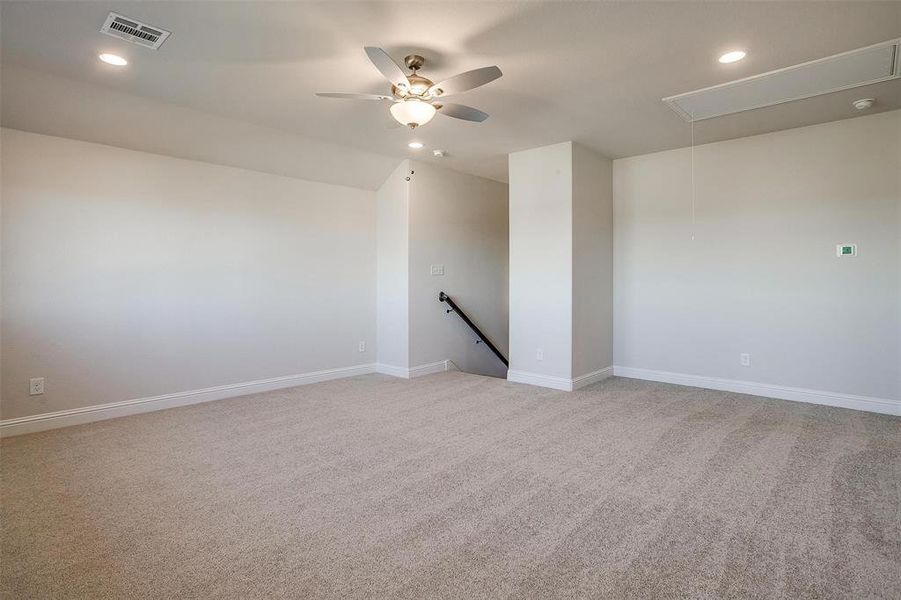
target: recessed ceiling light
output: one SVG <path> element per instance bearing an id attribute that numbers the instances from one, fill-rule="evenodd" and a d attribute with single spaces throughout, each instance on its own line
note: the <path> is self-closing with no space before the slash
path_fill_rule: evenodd
<path id="1" fill-rule="evenodd" d="M 424 143 L 413 141 L 415 142 L 412 142 L 408 143 L 408 147 L 412 149 L 420 149 L 424 147 Z"/>
<path id="2" fill-rule="evenodd" d="M 741 50 L 737 50 L 728 52 L 719 57 L 719 62 L 724 64 L 733 63 L 742 60 L 746 56 L 746 52 Z"/>
<path id="3" fill-rule="evenodd" d="M 103 53 L 99 55 L 99 59 L 104 62 L 111 65 L 116 66 L 124 66 L 128 64 L 128 61 L 124 58 L 118 55 L 107 53 Z"/>

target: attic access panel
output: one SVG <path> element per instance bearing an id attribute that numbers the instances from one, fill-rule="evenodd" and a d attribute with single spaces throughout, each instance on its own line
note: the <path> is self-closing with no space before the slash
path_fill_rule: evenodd
<path id="1" fill-rule="evenodd" d="M 673 110 L 687 121 L 697 121 L 803 99 L 880 82 L 901 77 L 901 38 L 730 82 L 669 97 L 663 99 Z"/>

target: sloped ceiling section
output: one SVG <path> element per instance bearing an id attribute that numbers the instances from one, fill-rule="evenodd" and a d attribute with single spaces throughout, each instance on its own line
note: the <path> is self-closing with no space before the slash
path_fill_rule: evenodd
<path id="1" fill-rule="evenodd" d="M 901 29 L 901 2 L 853 1 L 821 2 L 609 2 L 321 1 L 317 2 L 193 1 L 126 2 L 103 0 L 52 2 L 4 0 L 0 6 L 2 65 L 41 72 L 166 104 L 154 122 L 163 124 L 175 106 L 354 149 L 366 156 L 414 157 L 405 147 L 412 138 L 449 153 L 442 166 L 505 181 L 507 153 L 569 140 L 576 141 L 607 157 L 616 158 L 686 146 L 691 142 L 691 129 L 661 99 L 897 38 Z M 476 125 L 439 115 L 420 130 L 387 127 L 392 121 L 384 104 L 324 99 L 313 95 L 318 91 L 386 94 L 388 86 L 363 53 L 363 45 L 383 46 L 397 61 L 412 52 L 426 57 L 423 74 L 436 81 L 480 66 L 499 65 L 504 76 L 453 100 L 488 112 L 490 119 Z M 878 98 L 870 113 L 901 107 L 901 79 L 858 89 L 707 120 L 695 127 L 695 140 L 701 143 L 858 116 L 849 94 Z M 281 158 L 263 152 L 265 144 L 237 148 L 205 118 L 182 119 L 174 136 L 194 153 L 209 135 L 225 151 L 252 161 L 264 155 L 282 170 L 335 179 L 348 160 L 332 160 L 340 154 L 312 150 L 312 144 L 279 142 L 297 150 Z M 84 123 L 103 128 L 103 113 L 88 115 L 86 106 L 69 107 L 68 92 L 47 101 L 24 89 L 12 93 L 31 96 L 3 113 L 8 122 L 60 121 L 53 113 L 70 110 Z M 159 51 L 138 47 L 98 32 L 110 10 L 173 31 Z M 97 52 L 119 53 L 131 61 L 125 69 L 113 70 L 97 61 Z M 746 59 L 726 66 L 717 62 L 718 55 L 736 47 L 748 50 Z M 134 144 L 134 128 L 126 129 L 117 145 Z M 124 116 L 127 111 L 108 102 L 103 106 Z M 415 156 L 417 160 L 437 161 L 426 151 Z M 88 128 L 79 137 L 100 135 Z M 248 135 L 255 144 L 266 135 Z M 169 143 L 141 130 L 159 144 Z M 110 144 L 115 131 L 104 132 Z M 18 83 L 4 81 L 4 90 Z"/>
<path id="2" fill-rule="evenodd" d="M 374 190 L 382 183 L 400 159 L 308 138 L 292 133 L 219 116 L 36 71 L 6 66 L 1 71 L 0 120 L 5 127 L 81 140 L 303 179 Z"/>

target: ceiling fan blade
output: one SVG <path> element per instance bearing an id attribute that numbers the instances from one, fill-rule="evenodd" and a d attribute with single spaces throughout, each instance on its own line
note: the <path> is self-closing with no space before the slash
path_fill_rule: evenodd
<path id="1" fill-rule="evenodd" d="M 321 97 L 345 99 L 364 100 L 375 100 L 377 101 L 388 100 L 394 99 L 390 96 L 369 94 L 347 93 L 316 93 L 317 96 Z"/>
<path id="2" fill-rule="evenodd" d="M 440 96 L 445 96 L 462 92 L 484 85 L 502 76 L 501 70 L 496 66 L 491 66 L 469 71 L 455 76 L 440 82 L 432 86 L 429 90 L 433 95 Z"/>
<path id="3" fill-rule="evenodd" d="M 457 104 L 443 104 L 438 112 L 447 116 L 459 119 L 476 122 L 482 122 L 490 116 L 487 113 L 468 106 Z"/>
<path id="4" fill-rule="evenodd" d="M 377 47 L 365 47 L 364 50 L 371 61 L 380 72 L 394 85 L 400 87 L 408 87 L 409 83 L 406 76 L 400 66 L 395 63 L 385 51 Z"/>

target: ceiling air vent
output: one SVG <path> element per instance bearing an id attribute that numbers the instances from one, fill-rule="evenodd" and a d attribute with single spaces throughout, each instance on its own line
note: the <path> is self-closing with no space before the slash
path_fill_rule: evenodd
<path id="1" fill-rule="evenodd" d="M 110 11 L 100 31 L 103 33 L 139 45 L 157 50 L 169 36 L 171 32 L 141 22 Z"/>
<path id="2" fill-rule="evenodd" d="M 723 84 L 699 90 L 664 98 L 664 102 L 687 121 L 696 121 L 779 104 L 884 81 L 901 77 L 900 38 L 878 44 Z"/>

